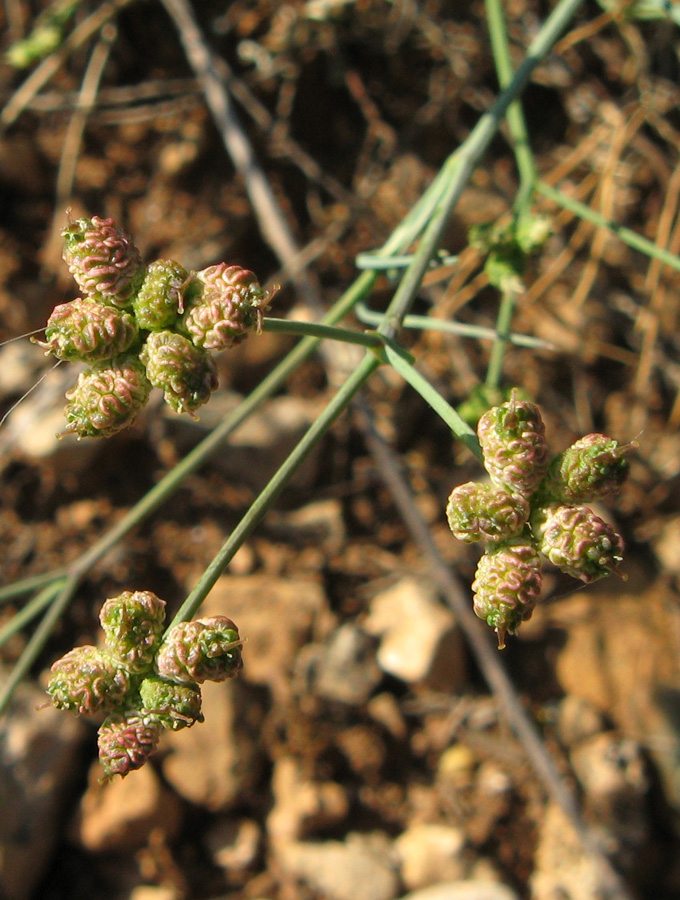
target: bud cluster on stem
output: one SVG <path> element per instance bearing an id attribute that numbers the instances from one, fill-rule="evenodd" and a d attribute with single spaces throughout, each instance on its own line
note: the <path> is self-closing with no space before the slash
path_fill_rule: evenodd
<path id="1" fill-rule="evenodd" d="M 636 444 L 621 445 L 602 434 L 586 435 L 550 461 L 544 423 L 538 406 L 518 399 L 515 391 L 508 402 L 487 411 L 479 420 L 477 431 L 490 484 L 471 482 L 455 487 L 449 495 L 446 512 L 451 531 L 459 540 L 486 544 L 473 583 L 475 613 L 497 631 L 499 648 L 504 648 L 506 634 L 514 634 L 522 622 L 530 618 L 540 596 L 542 580 L 540 553 L 562 571 L 587 583 L 618 571 L 623 557 L 623 538 L 585 504 L 616 493 L 628 473 L 628 457 Z"/>
<path id="2" fill-rule="evenodd" d="M 150 591 L 125 591 L 118 596 L 107 600 L 99 613 L 104 639 L 102 648 L 88 645 L 75 648 L 52 664 L 47 691 L 55 707 L 79 714 L 104 718 L 98 732 L 99 757 L 104 769 L 104 781 L 118 774 L 123 776 L 143 765 L 154 750 L 164 729 L 175 731 L 202 721 L 200 684 L 207 680 L 219 682 L 236 676 L 242 667 L 241 648 L 243 642 L 234 623 L 223 615 L 177 624 L 163 636 L 166 603 Z"/>
<path id="3" fill-rule="evenodd" d="M 159 259 L 143 267 L 140 253 L 129 236 L 111 220 L 96 216 L 72 221 L 63 231 L 64 244 L 63 257 L 84 296 L 55 307 L 47 322 L 44 341 L 34 341 L 60 360 L 89 363 L 92 367 L 79 375 L 76 385 L 66 394 L 66 432 L 80 437 L 108 437 L 129 426 L 146 403 L 152 387 L 163 389 L 165 400 L 174 411 L 195 417 L 195 410 L 208 401 L 218 384 L 216 367 L 211 354 L 237 345 L 252 332 L 260 332 L 271 293 L 263 289 L 254 273 L 237 265 L 219 264 L 191 273 L 173 260 Z"/>

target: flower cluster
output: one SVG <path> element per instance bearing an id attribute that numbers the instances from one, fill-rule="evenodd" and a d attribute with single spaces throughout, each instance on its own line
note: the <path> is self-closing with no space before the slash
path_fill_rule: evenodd
<path id="1" fill-rule="evenodd" d="M 455 487 L 448 498 L 446 513 L 450 529 L 459 540 L 486 544 L 473 583 L 475 613 L 497 631 L 500 648 L 504 647 L 506 634 L 514 634 L 521 623 L 529 619 L 539 598 L 542 582 L 540 553 L 565 573 L 589 583 L 619 570 L 623 553 L 623 541 L 618 533 L 584 504 L 610 496 L 620 487 L 628 472 L 628 456 L 635 444 L 621 445 L 602 434 L 588 434 L 550 461 L 544 423 L 537 405 L 517 399 L 514 393 L 510 401 L 489 410 L 480 418 L 477 429 L 485 467 L 490 477 L 490 485 L 472 482 Z"/>
<path id="2" fill-rule="evenodd" d="M 104 602 L 100 615 L 104 638 L 103 647 L 83 646 L 73 649 L 53 664 L 47 689 L 55 708 L 71 711 L 78 715 L 106 716 L 98 731 L 99 755 L 106 779 L 140 768 L 155 749 L 163 729 L 177 730 L 202 721 L 200 684 L 207 680 L 220 682 L 237 675 L 242 667 L 241 650 L 242 641 L 237 628 L 231 620 L 220 615 L 177 624 L 163 636 L 166 603 L 150 591 L 126 592 Z"/>
<path id="3" fill-rule="evenodd" d="M 192 416 L 218 386 L 216 367 L 211 354 L 237 345 L 252 331 L 260 331 L 271 293 L 264 290 L 252 272 L 237 265 L 222 263 L 191 273 L 172 260 L 160 259 L 145 267 L 131 238 L 108 218 L 77 219 L 65 228 L 63 257 L 84 296 L 56 306 L 48 320 L 43 341 L 35 341 L 60 360 L 86 362 L 92 367 L 79 375 L 76 385 L 67 393 L 65 434 L 108 437 L 129 426 L 148 399 L 152 387 L 160 388 L 172 409 Z"/>

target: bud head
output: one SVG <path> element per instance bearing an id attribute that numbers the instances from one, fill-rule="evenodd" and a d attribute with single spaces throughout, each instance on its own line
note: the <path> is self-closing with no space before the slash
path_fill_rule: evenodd
<path id="1" fill-rule="evenodd" d="M 167 330 L 150 333 L 140 353 L 140 358 L 146 369 L 147 376 L 152 385 L 163 390 L 166 402 L 177 412 L 186 412 L 190 414 L 209 400 L 211 393 L 218 387 L 218 378 L 215 364 L 207 352 L 194 345 L 191 341 L 179 334 Z"/>
<path id="2" fill-rule="evenodd" d="M 629 467 L 628 457 L 638 444 L 633 443 L 621 445 L 615 440 L 601 434 L 593 433 L 581 438 L 560 454 L 551 463 L 545 480 L 541 488 L 541 495 L 545 494 L 549 498 L 570 505 L 596 501 L 617 492 L 627 476 Z"/>
<path id="3" fill-rule="evenodd" d="M 623 540 L 613 527 L 596 515 L 591 509 L 581 506 L 554 505 L 537 509 L 532 515 L 532 526 L 541 551 L 553 564 L 564 572 L 588 583 L 618 571 L 623 558 Z"/>
<path id="4" fill-rule="evenodd" d="M 90 219 L 83 218 L 69 224 L 61 233 L 64 240 L 63 258 L 67 264 L 71 273 L 82 291 L 98 301 L 123 308 L 129 306 L 143 279 L 140 253 L 127 233 L 116 227 L 114 220 L 95 216 Z"/>
<path id="5" fill-rule="evenodd" d="M 140 410 L 147 402 L 151 387 L 142 364 L 136 356 L 129 355 L 98 363 L 91 369 L 79 375 L 77 383 L 66 395 L 68 402 L 65 411 L 67 422 L 65 433 L 73 433 L 78 437 L 109 437 L 131 425 Z"/>
<path id="6" fill-rule="evenodd" d="M 111 714 L 99 728 L 98 737 L 99 759 L 104 768 L 104 780 L 109 780 L 115 775 L 125 776 L 131 771 L 141 768 L 156 748 L 162 729 L 160 722 L 146 721 L 136 711 L 128 714 Z"/>
<path id="7" fill-rule="evenodd" d="M 496 543 L 517 535 L 528 521 L 530 509 L 528 502 L 521 496 L 493 486 L 470 482 L 454 488 L 448 499 L 446 511 L 449 526 L 455 537 L 468 543 L 480 541 Z"/>
<path id="8" fill-rule="evenodd" d="M 155 669 L 161 677 L 178 683 L 195 682 L 200 684 L 207 680 L 219 682 L 236 676 L 242 667 L 241 650 L 242 642 L 235 624 L 225 616 L 214 616 L 189 622 L 179 623 L 168 632 L 155 658 Z"/>
<path id="9" fill-rule="evenodd" d="M 199 685 L 191 682 L 179 684 L 154 675 L 149 675 L 140 684 L 139 691 L 143 708 L 140 714 L 144 716 L 149 715 L 167 729 L 175 731 L 190 726 L 195 722 L 202 722 L 204 718 L 201 711 L 202 699 Z"/>
<path id="10" fill-rule="evenodd" d="M 154 656 L 161 642 L 165 617 L 165 602 L 149 591 L 126 591 L 115 597 L 106 600 L 100 612 L 100 621 L 105 634 L 105 648 L 115 663 L 130 673 L 138 674 L 151 669 Z"/>
<path id="11" fill-rule="evenodd" d="M 51 668 L 47 691 L 57 709 L 72 711 L 78 715 L 92 715 L 120 708 L 131 688 L 131 680 L 129 674 L 117 667 L 115 663 L 109 656 L 93 646 L 88 645 L 75 648 L 56 661 Z"/>
<path id="12" fill-rule="evenodd" d="M 131 305 L 140 328 L 153 331 L 172 327 L 184 310 L 184 290 L 189 279 L 189 274 L 182 266 L 172 260 L 160 259 L 147 266 L 141 286 Z"/>
<path id="13" fill-rule="evenodd" d="M 103 305 L 92 300 L 79 298 L 55 307 L 48 320 L 45 331 L 46 341 L 32 340 L 60 360 L 95 362 L 101 360 L 108 360 L 126 351 L 134 342 L 138 334 L 138 327 L 132 316 L 113 307 Z"/>

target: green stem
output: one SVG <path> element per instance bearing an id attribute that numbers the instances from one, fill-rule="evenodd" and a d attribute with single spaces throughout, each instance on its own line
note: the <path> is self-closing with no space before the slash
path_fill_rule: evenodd
<path id="1" fill-rule="evenodd" d="M 516 293 L 513 288 L 503 290 L 496 327 L 497 335 L 491 351 L 485 384 L 487 388 L 494 390 L 500 386 L 503 362 L 506 349 L 508 342 L 505 336 L 509 331 L 515 307 Z"/>
<path id="2" fill-rule="evenodd" d="M 311 450 L 345 409 L 355 394 L 380 364 L 380 360 L 373 354 L 367 354 L 357 368 L 341 387 L 321 414 L 314 422 L 250 507 L 238 525 L 234 529 L 172 620 L 170 627 L 193 618 L 207 595 L 222 574 L 238 549 L 252 532 L 281 492 L 293 474 Z"/>
<path id="3" fill-rule="evenodd" d="M 680 257 L 646 239 L 633 230 L 609 220 L 586 205 L 572 198 L 553 187 L 542 181 L 538 181 L 536 187 L 537 191 L 564 208 L 597 226 L 608 229 L 627 245 L 645 254 L 666 264 L 676 270 L 680 271 Z"/>
<path id="4" fill-rule="evenodd" d="M 520 178 L 520 187 L 514 204 L 515 210 L 523 210 L 529 202 L 536 179 L 536 167 L 522 106 L 520 100 L 516 100 L 509 106 L 506 117 Z M 503 90 L 511 82 L 514 70 L 512 62 L 504 13 L 500 0 L 485 0 L 491 45 L 499 84 Z"/>
<path id="5" fill-rule="evenodd" d="M 0 648 L 4 645 L 9 639 L 31 621 L 47 606 L 51 603 L 65 584 L 66 579 L 62 577 L 45 586 L 39 593 L 8 621 L 0 630 Z"/>
<path id="6" fill-rule="evenodd" d="M 0 603 L 4 603 L 21 596 L 32 592 L 66 575 L 66 569 L 62 567 L 39 575 L 31 576 L 4 586 L 0 590 Z"/>
<path id="7" fill-rule="evenodd" d="M 407 353 L 398 345 L 385 338 L 384 354 L 387 360 L 406 382 L 417 391 L 434 411 L 438 413 L 458 439 L 481 461 L 482 453 L 476 434 L 457 412 L 428 381 L 414 367 Z"/>
<path id="8" fill-rule="evenodd" d="M 266 317 L 263 321 L 262 330 L 268 332 L 302 336 L 309 336 L 321 339 L 325 338 L 372 348 L 379 347 L 381 343 L 380 338 L 373 334 L 312 323 Z"/>

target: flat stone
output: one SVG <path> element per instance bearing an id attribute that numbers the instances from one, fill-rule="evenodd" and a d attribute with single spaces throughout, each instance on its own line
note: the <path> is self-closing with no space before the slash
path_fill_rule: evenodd
<path id="1" fill-rule="evenodd" d="M 405 886 L 412 890 L 425 887 L 439 882 L 452 881 L 463 878 L 466 870 L 466 862 L 464 857 L 465 837 L 461 830 L 450 826 L 437 824 L 422 824 L 412 826 L 402 833 L 395 842 L 395 848 L 401 863 L 401 876 Z"/>
<path id="2" fill-rule="evenodd" d="M 519 900 L 518 895 L 508 887 L 498 882 L 490 881 L 476 880 L 472 881 L 459 881 L 437 884 L 405 895 L 399 900 Z"/>

